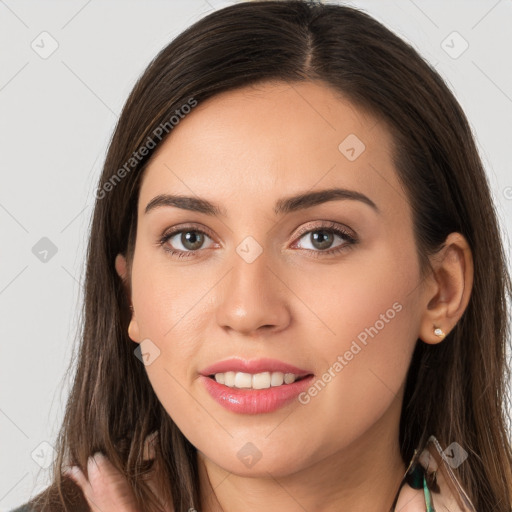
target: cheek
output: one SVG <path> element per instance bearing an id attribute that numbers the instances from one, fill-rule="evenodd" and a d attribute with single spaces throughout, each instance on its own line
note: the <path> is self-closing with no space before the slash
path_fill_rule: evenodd
<path id="1" fill-rule="evenodd" d="M 303 398 L 304 405 L 313 417 L 329 418 L 330 428 L 336 428 L 350 439 L 354 439 L 377 421 L 400 396 L 417 338 L 417 327 L 418 323 L 414 291 L 419 269 L 410 261 L 414 261 L 414 254 L 400 255 L 390 249 L 381 252 L 370 261 L 360 260 L 347 271 L 330 272 L 329 287 L 316 288 L 309 284 L 305 285 L 313 292 L 309 295 L 312 304 L 317 304 L 316 312 L 328 329 L 317 326 L 324 333 L 317 345 L 316 356 L 322 360 L 324 367 L 318 379 Z M 302 327 L 306 329 L 307 321 Z"/>
<path id="2" fill-rule="evenodd" d="M 178 268 L 166 263 L 164 258 L 155 258 L 141 250 L 134 258 L 132 277 L 132 298 L 142 340 L 150 339 L 150 343 L 144 342 L 153 354 L 151 361 L 145 368 L 154 391 L 162 405 L 180 429 L 189 435 L 200 417 L 204 427 L 215 428 L 215 424 L 207 425 L 208 415 L 205 416 L 204 408 L 191 396 L 190 391 L 193 381 L 197 376 L 199 354 L 204 355 L 204 338 L 205 330 L 201 325 L 213 314 L 208 309 L 209 294 L 212 290 L 212 271 L 198 272 L 198 266 L 185 266 Z"/>
<path id="3" fill-rule="evenodd" d="M 166 256 L 149 249 L 141 249 L 134 259 L 132 278 L 132 286 L 133 302 L 141 337 L 153 339 L 161 350 L 172 351 L 172 357 L 184 361 L 197 352 L 197 317 L 203 315 L 208 293 L 212 287 L 211 273 L 199 266 L 192 265 L 179 267 L 175 262 L 167 261 Z"/>

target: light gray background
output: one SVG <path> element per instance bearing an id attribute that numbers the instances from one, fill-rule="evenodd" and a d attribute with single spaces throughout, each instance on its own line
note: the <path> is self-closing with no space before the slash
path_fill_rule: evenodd
<path id="1" fill-rule="evenodd" d="M 12 509 L 48 484 L 48 465 L 53 457 L 52 449 L 69 388 L 65 372 L 73 353 L 83 277 L 85 250 L 94 191 L 105 156 L 107 145 L 121 108 L 136 79 L 156 53 L 186 27 L 209 12 L 234 2 L 208 0 L 136 1 L 77 0 L 57 1 L 30 1 L 0 0 L 0 139 L 2 184 L 0 190 L 0 222 L 2 237 L 0 257 L 1 358 L 0 383 L 0 512 Z M 428 59 L 448 82 L 471 122 L 491 183 L 509 256 L 512 227 L 512 179 L 510 157 L 512 110 L 512 0 L 449 1 L 383 0 L 379 1 L 355 1 L 350 4 L 363 8 L 408 41 Z M 43 263 L 31 250 L 45 236 L 58 248 Z M 59 46 L 53 54 L 44 59 L 36 52 L 50 51 L 52 43 Z M 456 30 L 470 46 L 455 59 L 465 41 L 451 35 Z"/>

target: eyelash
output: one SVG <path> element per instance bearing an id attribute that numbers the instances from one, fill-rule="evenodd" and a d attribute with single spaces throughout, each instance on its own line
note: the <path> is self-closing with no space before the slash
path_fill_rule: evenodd
<path id="1" fill-rule="evenodd" d="M 358 243 L 358 240 L 352 236 L 349 232 L 339 227 L 339 225 L 333 222 L 328 223 L 312 228 L 302 228 L 297 235 L 298 240 L 306 234 L 321 231 L 335 234 L 345 239 L 346 243 L 331 249 L 323 251 L 319 250 L 303 249 L 311 252 L 313 257 L 323 257 L 323 255 L 331 256 L 340 253 L 345 250 L 349 249 L 354 245 Z M 194 257 L 194 254 L 202 249 L 188 251 L 176 250 L 165 247 L 166 242 L 175 235 L 185 232 L 193 232 L 202 234 L 212 238 L 209 234 L 201 229 L 197 229 L 193 226 L 186 226 L 179 229 L 166 233 L 159 239 L 158 243 L 171 257 L 184 258 Z"/>

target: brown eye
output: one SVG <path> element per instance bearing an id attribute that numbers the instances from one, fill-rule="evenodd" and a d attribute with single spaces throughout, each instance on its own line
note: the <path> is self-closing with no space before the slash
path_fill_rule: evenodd
<path id="1" fill-rule="evenodd" d="M 206 238 L 212 240 L 207 234 L 200 230 L 189 228 L 177 230 L 166 234 L 160 239 L 159 243 L 163 246 L 164 250 L 179 257 L 186 257 L 193 256 L 195 252 L 205 248 L 204 246 Z"/>
<path id="2" fill-rule="evenodd" d="M 335 234 L 326 230 L 318 230 L 310 232 L 310 239 L 314 247 L 321 250 L 329 249 L 333 242 Z"/>
<path id="3" fill-rule="evenodd" d="M 311 247 L 304 247 L 301 243 L 298 247 L 312 252 L 315 256 L 319 256 L 323 253 L 328 254 L 336 253 L 345 249 L 357 243 L 357 240 L 350 234 L 333 223 L 328 224 L 330 225 L 315 227 L 317 228 L 306 230 L 308 231 L 303 230 L 300 234 L 299 240 L 304 239 L 311 244 Z M 332 247 L 336 237 L 340 238 L 343 242 Z"/>
<path id="4" fill-rule="evenodd" d="M 185 248 L 189 250 L 198 250 L 201 246 L 204 241 L 204 234 L 197 231 L 182 231 L 181 234 L 180 241 Z"/>

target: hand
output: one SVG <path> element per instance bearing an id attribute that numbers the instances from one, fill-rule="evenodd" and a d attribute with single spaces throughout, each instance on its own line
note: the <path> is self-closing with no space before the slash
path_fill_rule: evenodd
<path id="1" fill-rule="evenodd" d="M 88 504 L 93 512 L 140 512 L 137 506 L 136 500 L 128 481 L 112 464 L 104 455 L 98 452 L 94 456 L 89 458 L 87 468 L 89 479 L 87 479 L 81 470 L 76 466 L 65 472 L 81 489 L 86 499 Z"/>
<path id="2" fill-rule="evenodd" d="M 112 463 L 102 453 L 98 452 L 89 458 L 87 469 L 89 479 L 87 479 L 81 470 L 76 465 L 63 473 L 69 476 L 81 489 L 92 512 L 140 512 L 134 494 L 128 481 L 124 475 L 116 469 Z M 143 455 L 144 460 L 150 460 L 154 458 L 153 442 L 155 438 L 154 434 L 146 438 Z M 155 483 L 150 477 L 148 484 L 152 491 L 158 496 L 158 492 Z M 165 507 L 164 512 L 173 512 L 172 507 Z M 155 464 L 153 471 L 158 470 Z"/>

